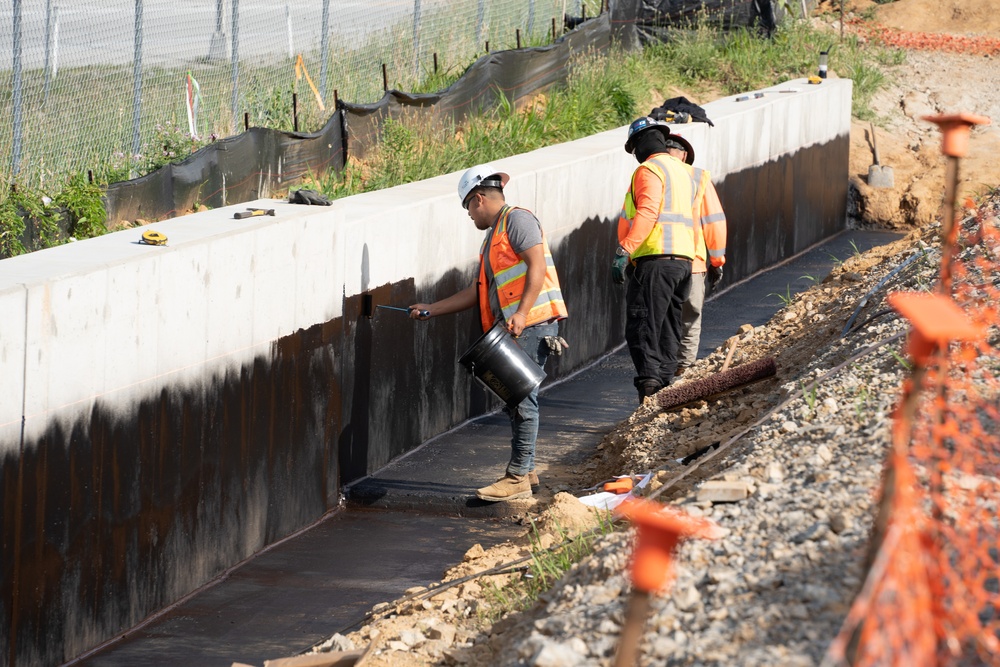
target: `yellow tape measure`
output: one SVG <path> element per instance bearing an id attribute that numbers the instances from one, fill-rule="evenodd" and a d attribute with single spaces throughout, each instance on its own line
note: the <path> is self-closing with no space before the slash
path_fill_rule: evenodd
<path id="1" fill-rule="evenodd" d="M 150 230 L 143 233 L 141 239 L 141 243 L 149 245 L 154 245 L 159 246 L 166 245 L 167 241 L 167 237 L 163 234 L 154 230 Z"/>

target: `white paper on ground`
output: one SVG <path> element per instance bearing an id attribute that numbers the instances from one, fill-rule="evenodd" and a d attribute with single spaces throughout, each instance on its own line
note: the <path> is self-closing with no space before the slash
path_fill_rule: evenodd
<path id="1" fill-rule="evenodd" d="M 617 494 L 603 491 L 578 498 L 585 505 L 609 511 L 612 510 L 627 498 L 633 496 L 636 490 L 641 489 L 648 485 L 652 478 L 652 472 L 645 474 L 641 480 L 637 483 L 629 493 L 623 494 Z M 616 477 L 616 479 L 621 479 L 628 476 L 625 475 Z"/>

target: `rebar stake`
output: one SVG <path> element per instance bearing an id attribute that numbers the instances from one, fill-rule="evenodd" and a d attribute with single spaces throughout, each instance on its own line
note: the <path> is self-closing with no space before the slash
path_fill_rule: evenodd
<path id="1" fill-rule="evenodd" d="M 942 229 L 941 233 L 942 251 L 939 290 L 943 293 L 950 294 L 951 286 L 951 266 L 958 230 L 955 221 L 955 206 L 959 177 L 959 160 L 967 154 L 972 125 L 989 125 L 992 121 L 988 117 L 964 113 L 953 115 L 924 116 L 923 120 L 937 124 L 942 134 L 941 151 L 948 159 L 942 217 Z"/>
<path id="2" fill-rule="evenodd" d="M 620 504 L 614 513 L 636 524 L 637 534 L 631 560 L 631 578 L 633 590 L 628 603 L 625 620 L 613 667 L 632 667 L 637 664 L 640 653 L 639 648 L 644 627 L 651 604 L 650 594 L 668 589 L 674 578 L 673 558 L 680 541 L 692 537 L 715 540 L 723 534 L 721 528 L 712 521 L 692 516 L 668 506 L 650 501 L 631 498 Z"/>

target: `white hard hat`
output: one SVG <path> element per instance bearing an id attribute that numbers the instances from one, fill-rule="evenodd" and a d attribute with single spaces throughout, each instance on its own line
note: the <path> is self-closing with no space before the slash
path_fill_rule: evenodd
<path id="1" fill-rule="evenodd" d="M 508 174 L 501 172 L 489 164 L 482 164 L 469 169 L 461 176 L 458 186 L 458 192 L 460 200 L 463 206 L 471 191 L 478 186 L 502 188 L 506 185 L 510 178 Z"/>

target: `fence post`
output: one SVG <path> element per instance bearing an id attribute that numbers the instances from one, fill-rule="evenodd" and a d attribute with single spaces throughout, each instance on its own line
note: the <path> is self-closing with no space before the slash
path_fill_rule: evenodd
<path id="1" fill-rule="evenodd" d="M 321 52 L 321 84 L 320 88 L 325 98 L 328 88 L 328 69 L 329 47 L 329 0 L 323 0 L 322 7 L 322 13 Z"/>
<path id="2" fill-rule="evenodd" d="M 141 123 L 142 63 L 143 41 L 143 0 L 135 0 L 134 35 L 133 82 L 133 121 L 132 156 L 139 155 L 141 151 Z"/>
<path id="3" fill-rule="evenodd" d="M 476 34 L 476 43 L 483 41 L 483 31 L 485 19 L 485 0 L 478 0 L 477 11 Z"/>
<path id="4" fill-rule="evenodd" d="M 414 52 L 413 58 L 414 68 L 414 77 L 419 77 L 420 47 L 420 32 L 421 10 L 421 0 L 414 0 L 413 34 Z"/>
<path id="5" fill-rule="evenodd" d="M 232 33 L 231 64 L 231 80 L 232 92 L 231 105 L 232 117 L 234 120 L 238 117 L 239 81 L 239 46 L 238 39 L 239 17 L 239 0 L 232 0 L 232 15 L 231 19 L 232 25 L 231 29 Z"/>
<path id="6" fill-rule="evenodd" d="M 19 168 L 23 128 L 23 107 L 21 47 L 21 0 L 13 0 L 13 18 L 12 22 L 13 42 L 13 136 L 12 155 L 11 159 L 12 175 L 17 176 Z"/>
<path id="7" fill-rule="evenodd" d="M 47 103 L 48 97 L 50 92 L 51 76 L 52 29 L 53 25 L 52 15 L 53 11 L 52 4 L 52 0 L 46 0 L 46 16 L 45 39 L 44 80 L 43 105 Z"/>
<path id="8" fill-rule="evenodd" d="M 286 28 L 288 43 L 288 56 L 291 60 L 295 55 L 294 51 L 292 23 L 290 7 L 286 2 L 285 12 Z"/>
<path id="9" fill-rule="evenodd" d="M 216 12 L 215 29 L 211 38 L 210 43 L 208 59 L 211 61 L 216 60 L 223 60 L 225 56 L 225 35 L 223 31 L 223 0 L 216 0 Z"/>
<path id="10" fill-rule="evenodd" d="M 529 40 L 532 33 L 533 29 L 535 14 L 535 0 L 529 0 L 528 9 L 528 19 L 526 29 L 526 35 Z"/>

